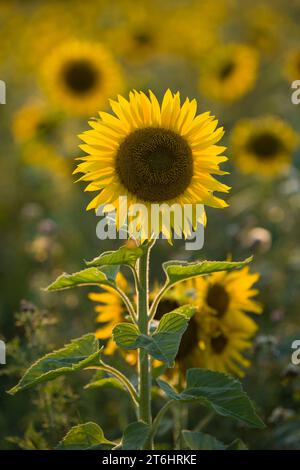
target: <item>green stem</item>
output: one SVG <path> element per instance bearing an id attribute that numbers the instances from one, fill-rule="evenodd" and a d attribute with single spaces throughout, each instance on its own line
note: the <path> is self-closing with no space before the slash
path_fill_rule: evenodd
<path id="1" fill-rule="evenodd" d="M 157 414 L 154 420 L 153 421 L 151 432 L 151 439 L 153 439 L 155 435 L 158 430 L 161 420 L 165 414 L 169 409 L 175 402 L 175 400 L 171 400 L 164 404 L 164 405 Z"/>
<path id="2" fill-rule="evenodd" d="M 158 305 L 161 299 L 166 292 L 170 287 L 168 283 L 166 283 L 161 289 L 158 293 L 153 302 L 150 309 L 149 316 L 149 321 L 152 321 L 155 316 Z"/>
<path id="3" fill-rule="evenodd" d="M 151 410 L 151 364 L 150 357 L 144 349 L 139 349 L 138 354 L 138 364 L 139 386 L 139 419 L 150 425 L 152 421 Z M 151 247 L 149 244 L 138 262 L 138 276 L 139 280 L 138 295 L 138 323 L 140 331 L 143 335 L 148 335 L 149 331 L 148 309 L 149 307 L 148 294 L 149 272 L 149 256 Z M 151 442 L 147 442 L 145 448 L 152 448 Z"/>
<path id="4" fill-rule="evenodd" d="M 87 369 L 91 369 L 102 370 L 112 375 L 117 378 L 122 385 L 126 388 L 134 404 L 136 410 L 137 410 L 139 402 L 137 393 L 134 387 L 124 374 L 123 375 L 120 371 L 109 365 L 102 362 L 101 361 L 101 365 L 97 366 L 93 366 L 87 367 Z"/>
<path id="5" fill-rule="evenodd" d="M 137 317 L 133 306 L 130 300 L 127 296 L 122 290 L 115 286 L 112 286 L 122 299 L 125 305 L 126 306 L 132 320 L 136 325 L 137 323 Z"/>

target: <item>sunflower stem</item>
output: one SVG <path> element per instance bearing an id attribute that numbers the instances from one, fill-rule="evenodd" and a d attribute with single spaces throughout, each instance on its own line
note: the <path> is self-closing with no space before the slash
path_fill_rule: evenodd
<path id="1" fill-rule="evenodd" d="M 151 403 L 151 364 L 150 357 L 144 349 L 139 349 L 138 354 L 139 395 L 139 419 L 150 425 L 152 424 Z M 148 316 L 149 304 L 148 295 L 149 273 L 149 258 L 151 247 L 149 243 L 138 262 L 138 276 L 139 280 L 138 291 L 138 323 L 140 331 L 143 334 L 148 335 L 149 331 L 149 321 Z M 145 449 L 152 449 L 152 441 L 151 439 L 145 443 Z"/>

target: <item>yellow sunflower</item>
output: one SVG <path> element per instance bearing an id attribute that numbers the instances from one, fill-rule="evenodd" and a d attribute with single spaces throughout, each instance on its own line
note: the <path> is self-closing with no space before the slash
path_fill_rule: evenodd
<path id="1" fill-rule="evenodd" d="M 253 88 L 257 77 L 258 62 L 258 55 L 254 48 L 240 44 L 229 44 L 216 49 L 206 62 L 203 65 L 200 78 L 200 88 L 204 95 L 212 99 L 223 102 L 232 102 L 239 99 Z"/>
<path id="2" fill-rule="evenodd" d="M 51 115 L 45 105 L 39 102 L 33 102 L 35 103 L 30 103 L 23 106 L 17 111 L 13 117 L 12 126 L 12 130 L 15 140 L 19 143 L 27 142 L 41 137 L 50 132 L 55 125 L 55 121 L 54 116 Z"/>
<path id="3" fill-rule="evenodd" d="M 291 156 L 298 144 L 298 136 L 288 124 L 279 118 L 274 116 L 267 116 L 254 119 L 249 119 L 243 120 L 236 124 L 232 132 L 230 139 L 235 161 L 238 167 L 245 173 L 252 173 L 267 177 L 273 177 L 285 171 L 289 166 L 291 162 Z"/>
<path id="4" fill-rule="evenodd" d="M 238 324 L 236 324 L 234 318 L 228 318 L 226 324 L 210 316 L 203 319 L 202 326 L 199 337 L 198 349 L 192 362 L 196 362 L 198 367 L 202 367 L 220 372 L 224 372 L 241 377 L 245 375 L 244 369 L 252 364 L 246 356 L 245 358 L 245 353 L 249 352 L 252 347 L 252 335 L 243 329 L 240 329 Z"/>
<path id="5" fill-rule="evenodd" d="M 90 203 L 86 209 L 95 209 L 104 204 L 114 205 L 116 212 L 118 228 L 123 226 L 126 217 L 125 210 L 122 221 L 118 200 L 119 196 L 127 196 L 128 207 L 134 203 L 142 203 L 147 209 L 147 213 L 143 212 L 138 219 L 141 230 L 141 240 L 149 238 L 147 215 L 151 213 L 152 203 L 169 206 L 176 203 L 181 207 L 185 204 L 201 204 L 219 208 L 228 206 L 224 201 L 213 194 L 214 191 L 228 192 L 230 188 L 215 179 L 214 175 L 224 175 L 218 165 L 228 159 L 220 155 L 226 148 L 216 145 L 223 134 L 223 128 L 217 128 L 218 121 L 207 112 L 196 116 L 197 104 L 195 100 L 186 99 L 181 107 L 179 92 L 173 95 L 169 89 L 165 94 L 161 106 L 151 90 L 149 99 L 143 92 L 131 92 L 128 100 L 119 95 L 118 100 L 110 102 L 115 115 L 100 111 L 100 121 L 89 121 L 92 128 L 79 136 L 86 143 L 80 146 L 89 156 L 79 158 L 81 161 L 74 173 L 85 173 L 79 180 L 88 181 L 87 191 L 98 191 L 97 195 Z M 195 226 L 197 222 L 205 223 L 203 212 L 196 218 L 192 216 L 187 220 Z M 163 233 L 170 240 L 172 232 L 161 224 L 158 231 Z"/>
<path id="6" fill-rule="evenodd" d="M 253 298 L 259 293 L 258 289 L 253 287 L 260 277 L 258 273 L 250 273 L 248 267 L 244 267 L 243 269 L 230 272 L 220 272 L 214 273 L 206 277 L 197 277 L 194 282 L 196 293 L 196 303 L 201 315 L 208 314 L 217 318 L 221 323 L 226 324 L 228 320 L 236 324 L 240 330 L 244 330 L 249 334 L 254 334 L 257 329 L 257 325 L 246 313 L 262 314 L 262 305 Z"/>
<path id="7" fill-rule="evenodd" d="M 112 339 L 112 331 L 115 325 L 123 321 L 124 321 L 126 310 L 122 300 L 115 290 L 107 286 L 103 287 L 103 292 L 93 292 L 88 294 L 88 298 L 98 304 L 95 308 L 97 315 L 96 321 L 101 324 L 97 330 L 96 333 L 97 338 L 108 341 L 107 342 L 103 352 L 108 355 L 115 353 L 116 348 L 116 344 Z M 126 278 L 122 275 L 121 271 L 117 273 L 116 280 L 117 286 L 126 293 L 128 292 L 128 286 Z"/>
<path id="8" fill-rule="evenodd" d="M 121 71 L 118 65 L 109 52 L 99 43 L 71 40 L 56 48 L 52 51 L 45 61 L 42 68 L 42 82 L 49 95 L 58 106 L 71 114 L 80 115 L 85 115 L 94 114 L 96 109 L 105 105 L 109 96 L 114 95 L 123 88 L 123 80 Z"/>

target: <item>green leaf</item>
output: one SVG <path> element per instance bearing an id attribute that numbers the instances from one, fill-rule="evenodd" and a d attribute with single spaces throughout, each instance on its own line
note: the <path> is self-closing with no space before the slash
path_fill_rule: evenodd
<path id="1" fill-rule="evenodd" d="M 151 429 L 149 425 L 142 421 L 137 421 L 128 425 L 124 432 L 122 440 L 120 450 L 140 450 L 145 444 L 148 438 L 150 433 L 150 429 Z"/>
<path id="2" fill-rule="evenodd" d="M 225 374 L 203 369 L 194 368 L 187 371 L 187 385 L 186 389 L 179 393 L 167 383 L 159 379 L 156 381 L 159 385 L 170 398 L 181 401 L 198 401 L 203 405 L 213 410 L 218 414 L 236 419 L 252 427 L 263 428 L 264 424 L 255 411 L 252 402 L 243 390 L 240 382 L 236 379 Z"/>
<path id="3" fill-rule="evenodd" d="M 87 422 L 89 423 L 82 424 L 72 427 L 66 435 L 61 441 L 56 448 L 58 450 L 111 450 L 116 444 L 106 439 L 104 435 L 103 431 L 100 426 L 92 422 Z"/>
<path id="4" fill-rule="evenodd" d="M 177 261 L 169 261 L 164 263 L 163 266 L 165 273 L 166 273 L 168 285 L 172 285 L 183 280 L 194 277 L 199 276 L 206 275 L 215 272 L 223 271 L 227 271 L 240 268 L 248 264 L 252 261 L 253 257 L 250 257 L 245 260 L 240 262 L 222 261 L 202 261 L 187 263 L 189 262 Z"/>
<path id="5" fill-rule="evenodd" d="M 126 390 L 125 389 L 122 385 L 117 379 L 111 377 L 109 378 L 104 378 L 92 381 L 86 385 L 85 385 L 84 389 L 90 389 L 109 388 L 113 388 L 117 389 Z"/>
<path id="6" fill-rule="evenodd" d="M 171 312 L 164 315 L 161 319 L 155 332 L 150 339 L 153 340 L 144 346 L 147 351 L 155 358 L 166 363 L 170 367 L 171 367 L 178 352 L 182 336 L 187 328 L 189 318 L 184 314 Z M 196 312 L 193 307 L 191 311 Z"/>
<path id="7" fill-rule="evenodd" d="M 93 285 L 113 285 L 114 281 L 113 273 L 109 272 L 101 271 L 97 268 L 93 267 L 92 268 L 88 268 L 72 274 L 63 273 L 52 283 L 45 289 L 48 291 L 53 291 L 65 289 L 74 287 L 78 286 Z"/>
<path id="8" fill-rule="evenodd" d="M 189 431 L 184 430 L 182 433 L 185 442 L 189 449 L 194 450 L 225 450 L 225 445 L 214 437 L 206 433 Z"/>
<path id="9" fill-rule="evenodd" d="M 143 247 L 141 246 L 133 248 L 129 248 L 123 245 L 122 247 L 115 251 L 108 251 L 103 253 L 99 256 L 90 261 L 87 261 L 86 264 L 88 266 L 94 266 L 115 265 L 125 265 L 129 266 L 134 267 L 138 259 L 143 255 L 144 251 Z"/>
<path id="10" fill-rule="evenodd" d="M 73 340 L 62 348 L 46 355 L 35 362 L 25 373 L 17 385 L 7 392 L 13 395 L 18 392 L 32 387 L 44 382 L 55 379 L 56 377 L 69 374 L 89 366 L 99 364 L 99 357 L 101 350 L 100 351 L 98 341 L 94 334 L 88 334 L 77 339 Z"/>
<path id="11" fill-rule="evenodd" d="M 138 341 L 140 334 L 139 330 L 137 326 L 131 323 L 118 323 L 112 331 L 113 338 L 119 347 L 126 349 L 136 349 L 140 347 Z"/>
<path id="12" fill-rule="evenodd" d="M 162 317 L 155 332 L 150 336 L 145 335 L 140 333 L 136 325 L 128 323 L 119 323 L 113 330 L 113 337 L 118 346 L 127 349 L 133 349 L 142 348 L 155 358 L 166 363 L 171 368 L 177 354 L 182 336 L 186 330 L 188 325 L 188 321 L 196 310 L 193 306 L 187 305 L 166 314 Z"/>
<path id="13" fill-rule="evenodd" d="M 245 444 L 241 439 L 238 438 L 233 441 L 227 446 L 226 445 L 226 450 L 248 450 L 247 446 Z"/>

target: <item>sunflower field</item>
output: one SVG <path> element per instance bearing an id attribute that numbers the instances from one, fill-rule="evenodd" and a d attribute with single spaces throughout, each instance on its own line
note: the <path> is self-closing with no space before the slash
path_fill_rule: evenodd
<path id="1" fill-rule="evenodd" d="M 232 450 L 300 450 L 300 0 L 114 0 L 26 0 L 0 0 L 0 238 L 0 450 L 100 450 L 114 456 L 129 450 L 167 451 Z"/>

